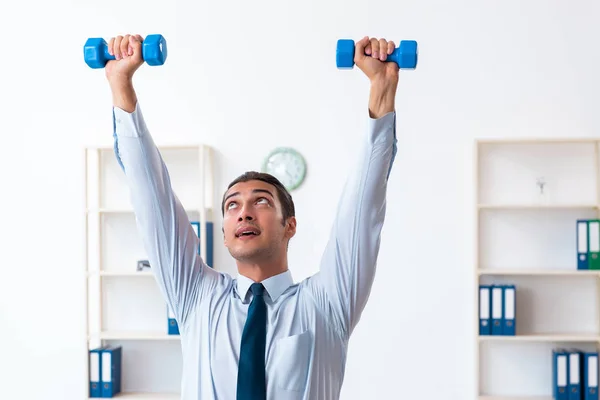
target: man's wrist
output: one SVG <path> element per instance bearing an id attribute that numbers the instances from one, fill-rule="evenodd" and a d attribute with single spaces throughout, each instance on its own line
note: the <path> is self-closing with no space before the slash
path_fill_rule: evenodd
<path id="1" fill-rule="evenodd" d="M 395 100 L 397 84 L 388 82 L 372 81 L 371 85 L 369 103 L 369 113 L 371 118 L 379 118 L 390 112 L 395 111 Z"/>
<path id="2" fill-rule="evenodd" d="M 137 103 L 137 99 L 133 85 L 132 81 L 129 79 L 122 78 L 124 79 L 115 79 L 110 81 L 110 86 L 112 94 L 113 104 L 114 106 L 122 109 L 125 111 L 130 113 L 134 111 Z"/>

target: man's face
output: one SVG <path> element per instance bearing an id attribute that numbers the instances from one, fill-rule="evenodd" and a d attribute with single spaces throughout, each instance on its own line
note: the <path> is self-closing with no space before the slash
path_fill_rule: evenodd
<path id="1" fill-rule="evenodd" d="M 289 218 L 288 222 L 284 225 L 281 205 L 278 199 L 275 187 L 265 182 L 257 180 L 237 183 L 228 190 L 224 205 L 224 242 L 230 253 L 235 259 L 245 262 L 259 262 L 270 259 L 276 254 L 285 249 L 287 241 L 295 234 L 295 218 Z"/>

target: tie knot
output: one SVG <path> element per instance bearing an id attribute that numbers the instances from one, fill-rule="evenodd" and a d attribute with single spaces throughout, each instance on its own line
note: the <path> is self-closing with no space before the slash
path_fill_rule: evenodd
<path id="1" fill-rule="evenodd" d="M 263 295 L 264 287 L 262 283 L 253 283 L 250 287 L 250 289 L 253 295 L 257 296 L 261 296 Z"/>

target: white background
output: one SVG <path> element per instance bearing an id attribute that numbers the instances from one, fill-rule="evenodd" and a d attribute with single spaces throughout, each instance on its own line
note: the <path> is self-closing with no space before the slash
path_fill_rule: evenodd
<path id="1" fill-rule="evenodd" d="M 135 82 L 148 125 L 158 143 L 204 142 L 217 148 L 217 190 L 220 194 L 230 180 L 247 169 L 258 169 L 264 156 L 275 146 L 292 145 L 307 157 L 309 171 L 305 185 L 293 194 L 298 210 L 298 233 L 290 247 L 290 265 L 296 281 L 314 273 L 330 227 L 341 187 L 367 118 L 368 81 L 358 71 L 337 71 L 334 64 L 336 39 L 368 36 L 419 40 L 419 69 L 401 73 L 397 102 L 399 150 L 390 181 L 387 221 L 384 229 L 377 277 L 366 312 L 351 341 L 342 399 L 370 399 L 475 400 L 475 312 L 473 139 L 480 137 L 581 137 L 597 135 L 600 85 L 598 44 L 600 5 L 593 1 L 364 1 L 257 1 L 201 2 L 197 1 L 4 1 L 0 7 L 2 58 L 0 65 L 0 184 L 0 344 L 0 385 L 3 399 L 80 400 L 88 388 L 84 371 L 83 190 L 82 147 L 87 144 L 111 144 L 111 98 L 102 70 L 91 70 L 83 63 L 82 46 L 87 38 L 125 33 L 162 33 L 168 39 L 169 57 L 164 67 L 141 67 Z M 233 271 L 233 263 L 218 239 L 215 258 L 219 269 Z"/>

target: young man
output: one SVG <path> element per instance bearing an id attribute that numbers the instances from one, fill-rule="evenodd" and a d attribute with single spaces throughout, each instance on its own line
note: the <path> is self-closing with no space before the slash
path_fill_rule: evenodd
<path id="1" fill-rule="evenodd" d="M 117 57 L 106 65 L 106 74 L 113 96 L 115 152 L 126 177 L 141 236 L 160 289 L 175 315 L 180 328 L 183 358 L 182 400 L 330 400 L 339 398 L 343 379 L 349 338 L 360 317 L 369 296 L 375 272 L 381 231 L 385 216 L 387 181 L 396 152 L 395 97 L 398 81 L 398 68 L 395 63 L 383 62 L 395 47 L 395 43 L 366 37 L 356 43 L 355 63 L 368 77 L 371 85 L 368 106 L 369 128 L 362 142 L 362 151 L 343 191 L 332 231 L 321 261 L 319 272 L 299 283 L 294 283 L 288 269 L 287 246 L 296 229 L 293 201 L 278 180 L 266 174 L 248 173 L 231 183 L 223 197 L 222 207 L 224 243 L 237 264 L 239 274 L 235 278 L 208 267 L 197 253 L 198 239 L 179 200 L 171 187 L 168 171 L 144 121 L 132 83 L 134 73 L 142 64 L 141 43 L 144 39 L 137 34 L 110 39 L 109 52 Z"/>

